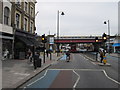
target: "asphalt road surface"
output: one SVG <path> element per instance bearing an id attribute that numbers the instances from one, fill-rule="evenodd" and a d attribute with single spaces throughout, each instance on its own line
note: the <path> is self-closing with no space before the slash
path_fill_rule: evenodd
<path id="1" fill-rule="evenodd" d="M 118 75 L 113 75 L 118 73 L 113 69 L 112 70 L 113 72 L 114 70 L 114 74 L 110 74 L 111 70 L 110 70 L 112 67 L 106 67 L 102 66 L 102 67 L 97 65 L 97 63 L 93 62 L 92 62 L 81 55 L 83 54 L 73 54 L 72 53 L 70 62 L 66 62 L 65 60 L 60 60 L 56 63 L 55 63 L 47 69 L 26 83 L 22 86 L 20 87 L 25 89 L 26 90 L 32 88 L 113 88 L 115 89 L 116 87 L 117 89 L 120 84 L 118 81 L 117 76 Z M 64 59 L 63 57 L 62 59 Z M 110 73 L 107 73 L 108 72 Z"/>

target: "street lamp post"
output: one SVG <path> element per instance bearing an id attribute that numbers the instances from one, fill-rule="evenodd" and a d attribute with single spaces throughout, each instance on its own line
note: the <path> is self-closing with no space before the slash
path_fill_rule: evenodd
<path id="1" fill-rule="evenodd" d="M 108 52 L 110 55 L 110 21 L 108 20 L 109 21 L 104 21 L 104 24 L 108 24 Z"/>
<path id="2" fill-rule="evenodd" d="M 104 50 L 107 49 L 105 47 L 105 43 L 107 40 L 107 36 L 104 32 L 102 36 L 103 42 L 103 46 Z M 105 53 L 106 52 L 104 52 L 104 53 Z"/>
<path id="3" fill-rule="evenodd" d="M 95 37 L 95 40 L 96 44 L 98 44 L 99 40 L 98 41 L 98 37 Z M 98 56 L 97 58 L 98 54 L 98 50 L 96 50 L 96 62 L 97 60 Z M 97 46 L 97 45 L 96 45 L 96 46 Z"/>
<path id="4" fill-rule="evenodd" d="M 13 36 L 12 49 L 12 59 L 14 59 L 14 58 L 15 52 L 14 54 L 15 44 L 14 46 L 15 42 L 15 38 L 16 28 L 16 24 L 14 24 L 13 27 Z"/>
<path id="5" fill-rule="evenodd" d="M 57 41 L 59 41 L 59 13 L 61 13 L 61 15 L 64 15 L 64 12 L 60 12 L 58 9 L 57 14 Z M 57 42 L 57 55 L 58 57 L 59 48 L 59 44 Z"/>

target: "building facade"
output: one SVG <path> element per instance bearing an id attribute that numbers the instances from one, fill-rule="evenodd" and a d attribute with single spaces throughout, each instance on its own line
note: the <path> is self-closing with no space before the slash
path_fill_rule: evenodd
<path id="1" fill-rule="evenodd" d="M 13 40 L 14 38 L 13 42 L 14 46 L 13 44 L 14 47 L 13 50 L 15 54 L 14 53 L 14 58 L 17 59 L 24 59 L 26 58 L 28 49 L 30 49 L 32 52 L 36 43 L 37 43 L 35 39 L 35 8 L 36 0 L 14 0 L 10 3 L 12 3 L 12 9 L 11 24 L 13 28 Z"/>
<path id="2" fill-rule="evenodd" d="M 0 38 L 2 41 L 1 40 L 2 44 L 2 56 L 3 56 L 6 49 L 9 51 L 9 56 L 13 55 L 12 54 L 12 48 L 13 34 L 13 28 L 11 26 L 11 9 L 12 5 L 10 1 L 8 0 L 3 0 L 5 1 L 0 1 L 0 12 L 1 10 L 0 15 L 0 29 L 1 27 L 0 32 Z"/>
<path id="3" fill-rule="evenodd" d="M 110 43 L 112 43 L 113 51 L 111 52 L 115 53 L 119 53 L 120 55 L 120 36 L 115 36 L 117 37 L 114 37 L 112 42 Z"/>

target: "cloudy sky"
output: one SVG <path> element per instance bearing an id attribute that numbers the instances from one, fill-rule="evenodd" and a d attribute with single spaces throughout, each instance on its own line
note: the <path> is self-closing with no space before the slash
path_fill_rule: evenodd
<path id="1" fill-rule="evenodd" d="M 60 18 L 60 35 L 63 36 L 79 36 L 96 35 L 101 35 L 105 32 L 106 33 L 108 33 L 107 24 L 104 24 L 104 21 L 110 20 L 110 34 L 113 35 L 117 34 L 118 32 L 118 0 L 89 0 L 89 3 L 88 0 L 40 0 L 40 1 L 38 0 L 36 6 L 36 12 L 39 12 L 36 17 L 36 25 L 37 29 L 36 32 L 40 35 L 44 34 L 48 35 L 49 33 L 52 34 L 56 34 L 57 32 L 57 10 L 62 11 L 66 14 L 61 16 L 59 12 Z"/>

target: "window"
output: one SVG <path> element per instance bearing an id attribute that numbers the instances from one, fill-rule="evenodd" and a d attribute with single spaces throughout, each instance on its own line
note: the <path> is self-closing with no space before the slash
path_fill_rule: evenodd
<path id="1" fill-rule="evenodd" d="M 15 3 L 17 6 L 21 6 L 21 2 L 20 4 L 21 1 L 20 0 L 16 0 Z"/>
<path id="2" fill-rule="evenodd" d="M 31 13 L 30 11 L 32 17 L 33 15 L 33 8 L 31 6 Z"/>
<path id="3" fill-rule="evenodd" d="M 31 22 L 30 27 L 30 31 L 32 34 L 33 28 L 33 22 Z"/>
<path id="4" fill-rule="evenodd" d="M 16 4 L 20 5 L 20 0 L 17 0 Z"/>
<path id="5" fill-rule="evenodd" d="M 9 17 L 10 11 L 8 7 L 5 7 L 4 10 L 4 24 L 9 25 Z"/>
<path id="6" fill-rule="evenodd" d="M 27 13 L 28 7 L 28 3 L 26 1 L 25 3 L 24 9 Z"/>
<path id="7" fill-rule="evenodd" d="M 20 16 L 17 12 L 16 14 L 16 28 L 19 28 L 20 20 Z"/>
<path id="8" fill-rule="evenodd" d="M 24 30 L 27 31 L 27 19 L 25 17 L 24 22 Z"/>

